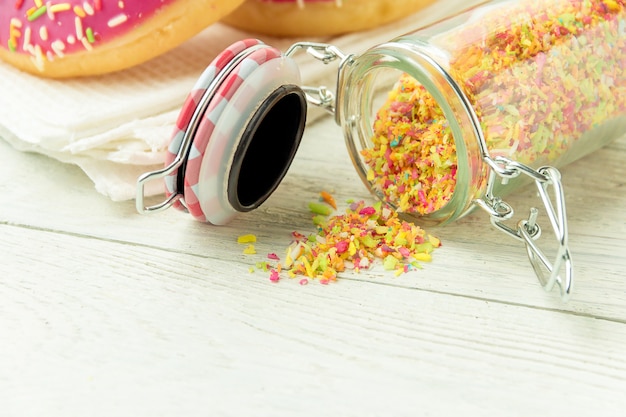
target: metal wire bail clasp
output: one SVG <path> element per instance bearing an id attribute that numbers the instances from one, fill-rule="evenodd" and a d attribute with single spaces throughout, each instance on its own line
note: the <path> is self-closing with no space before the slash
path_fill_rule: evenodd
<path id="1" fill-rule="evenodd" d="M 490 214 L 492 224 L 505 233 L 525 243 L 529 259 L 537 277 L 543 287 L 547 291 L 551 291 L 556 283 L 559 287 L 562 300 L 567 301 L 573 289 L 573 266 L 568 244 L 568 232 L 566 210 L 560 173 L 555 167 L 542 167 L 536 170 L 528 166 L 513 160 L 502 157 L 491 158 L 488 154 L 484 154 L 483 158 L 490 168 L 490 172 L 485 195 L 482 199 L 475 199 L 475 203 Z M 499 178 L 502 183 L 523 174 L 529 176 L 534 180 L 556 238 L 558 246 L 556 258 L 552 263 L 542 250 L 537 246 L 536 241 L 541 235 L 541 228 L 536 222 L 539 212 L 535 207 L 531 207 L 528 219 L 519 221 L 516 228 L 509 227 L 504 222 L 512 217 L 514 212 L 513 208 L 499 197 L 494 195 L 494 188 Z M 549 193 L 549 186 L 553 187 L 554 205 Z M 549 276 L 545 276 L 544 271 L 548 272 Z"/>
<path id="2" fill-rule="evenodd" d="M 285 52 L 285 56 L 291 57 L 300 50 L 304 50 L 311 56 L 321 61 L 326 65 L 338 59 L 340 60 L 340 68 L 349 56 L 345 54 L 334 45 L 321 43 L 309 42 L 299 42 L 294 44 Z M 327 89 L 325 86 L 314 87 L 306 86 L 301 87 L 306 94 L 307 102 L 315 106 L 320 107 L 327 111 L 331 114 L 335 115 L 336 105 L 335 94 Z"/>

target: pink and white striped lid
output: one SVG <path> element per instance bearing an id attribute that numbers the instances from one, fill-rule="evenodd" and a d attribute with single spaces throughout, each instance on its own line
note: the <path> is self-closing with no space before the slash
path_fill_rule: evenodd
<path id="1" fill-rule="evenodd" d="M 165 167 L 178 166 L 165 177 L 165 190 L 168 198 L 183 195 L 173 204 L 176 208 L 188 211 L 197 220 L 220 224 L 226 223 L 237 212 L 254 208 L 263 202 L 276 187 L 285 174 L 301 138 L 306 111 L 305 95 L 297 85 L 300 80 L 297 66 L 277 50 L 254 38 L 237 42 L 218 55 L 202 74 L 185 101 L 178 118 L 165 158 Z M 268 146 L 272 146 L 271 139 L 267 137 L 268 116 L 272 118 L 272 125 L 282 139 L 278 145 L 287 148 L 280 163 L 284 166 L 277 171 L 268 173 L 271 178 L 263 180 L 264 171 L 259 173 L 261 191 L 246 192 L 253 198 L 245 197 L 246 204 L 239 204 L 237 179 L 242 172 L 246 173 L 248 189 L 257 187 L 248 171 L 258 166 L 254 156 L 245 157 L 248 147 L 258 154 L 265 140 Z M 275 112 L 287 110 L 286 101 L 289 107 L 300 107 L 300 111 L 290 113 L 290 118 L 298 119 L 296 124 L 290 122 L 286 128 L 275 124 Z"/>

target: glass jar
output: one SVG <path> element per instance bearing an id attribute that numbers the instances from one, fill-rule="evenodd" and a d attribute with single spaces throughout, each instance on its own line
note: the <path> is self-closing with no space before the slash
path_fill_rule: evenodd
<path id="1" fill-rule="evenodd" d="M 227 222 L 235 213 L 257 208 L 279 184 L 295 155 L 304 127 L 307 103 L 327 109 L 342 127 L 352 161 L 364 183 L 376 196 L 397 210 L 427 222 L 450 223 L 478 206 L 489 213 L 493 225 L 526 244 L 529 260 L 546 291 L 558 283 L 564 300 L 572 290 L 573 268 L 569 251 L 565 204 L 558 168 L 590 153 L 626 133 L 626 7 L 623 0 L 492 0 L 432 25 L 374 47 L 359 55 L 346 55 L 332 45 L 304 42 L 295 44 L 283 54 L 257 40 L 245 40 L 232 45 L 209 66 L 192 91 L 180 115 L 164 169 L 146 174 L 138 180 L 137 209 L 144 214 L 174 206 L 190 212 L 197 219 L 217 224 Z M 534 181 L 559 245 L 553 263 L 535 243 L 541 233 L 535 208 L 513 228 L 504 223 L 513 216 L 513 208 L 500 197 L 525 181 Z M 301 49 L 326 64 L 340 60 L 336 95 L 324 87 L 299 86 L 300 76 L 292 56 Z M 144 183 L 164 177 L 168 198 L 157 206 L 144 207 Z M 273 171 L 259 169 L 268 157 L 276 161 Z"/>
<path id="2" fill-rule="evenodd" d="M 452 17 L 370 49 L 361 55 L 347 59 L 340 72 L 336 116 L 343 129 L 352 160 L 362 180 L 374 194 L 397 210 L 429 221 L 443 224 L 460 218 L 476 207 L 486 210 L 495 226 L 526 244 L 529 258 L 542 285 L 548 291 L 557 283 L 565 300 L 572 290 L 573 270 L 569 249 L 565 206 L 559 173 L 556 169 L 592 152 L 626 133 L 626 9 L 624 0 L 493 0 Z M 500 196 L 533 179 L 536 184 L 558 243 L 554 262 L 535 244 L 542 230 L 536 222 L 539 211 L 533 207 L 527 219 L 512 227 L 505 224 L 513 215 L 513 209 Z"/>
<path id="3" fill-rule="evenodd" d="M 496 0 L 373 48 L 346 64 L 340 87 L 338 114 L 355 167 L 365 183 L 376 195 L 402 212 L 438 222 L 450 222 L 466 214 L 487 193 L 489 170 L 506 171 L 511 159 L 535 170 L 545 165 L 560 167 L 594 151 L 626 132 L 626 14 L 623 0 Z M 494 193 L 508 192 L 531 176 L 520 175 L 505 186 L 494 184 Z"/>

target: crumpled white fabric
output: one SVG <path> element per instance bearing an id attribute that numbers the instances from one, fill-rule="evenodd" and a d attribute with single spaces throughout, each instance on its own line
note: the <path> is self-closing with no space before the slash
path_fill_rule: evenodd
<path id="1" fill-rule="evenodd" d="M 78 165 L 94 183 L 97 191 L 116 201 L 134 199 L 137 179 L 142 173 L 162 167 L 164 154 L 180 108 L 196 79 L 217 54 L 236 40 L 256 36 L 217 23 L 177 48 L 143 65 L 113 74 L 82 79 L 50 80 L 23 73 L 0 61 L 0 136 L 19 150 L 37 152 L 64 162 Z M 348 53 L 359 53 L 372 46 L 386 41 L 448 14 L 454 10 L 455 2 L 439 2 L 415 15 L 396 23 L 369 31 L 328 39 L 306 39 L 331 43 Z M 305 54 L 298 54 L 295 59 L 299 62 L 304 84 L 313 86 L 324 85 L 334 87 L 337 65 L 325 65 Z M 296 39 L 261 38 L 264 42 L 282 50 L 287 49 Z M 147 183 L 145 194 L 152 195 L 164 192 L 161 184 Z M 309 121 L 313 120 L 320 113 L 309 114 Z"/>

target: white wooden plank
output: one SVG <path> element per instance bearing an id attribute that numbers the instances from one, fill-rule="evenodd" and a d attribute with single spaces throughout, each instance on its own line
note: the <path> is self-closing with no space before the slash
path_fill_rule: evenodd
<path id="1" fill-rule="evenodd" d="M 0 266 L 0 326 L 3 330 L 0 348 L 0 401 L 5 416 L 44 415 L 210 415 L 309 416 L 448 415 L 454 412 L 469 415 L 620 415 L 626 403 L 622 394 L 626 384 L 626 329 L 622 323 L 576 316 L 531 307 L 510 305 L 356 280 L 344 280 L 333 286 L 314 285 L 300 286 L 294 280 L 273 284 L 259 274 L 249 274 L 245 265 L 202 256 L 182 254 L 135 245 L 2 225 L 0 247 L 5 261 Z"/>
<path id="2" fill-rule="evenodd" d="M 0 221 L 49 230 L 56 230 L 112 240 L 128 241 L 150 246 L 232 260 L 243 260 L 242 250 L 232 243 L 238 234 L 251 232 L 259 236 L 259 256 L 271 252 L 281 252 L 288 244 L 290 231 L 313 231 L 306 205 L 321 189 L 332 190 L 340 202 L 350 198 L 370 198 L 351 165 L 339 128 L 328 118 L 309 129 L 291 170 L 275 194 L 258 210 L 242 215 L 226 228 L 200 224 L 176 210 L 151 216 L 136 215 L 133 202 L 113 203 L 95 193 L 79 170 L 38 156 L 18 153 L 1 143 L 4 162 L 0 166 L 0 176 L 6 180 L 0 186 Z M 576 312 L 582 314 L 626 320 L 626 284 L 622 278 L 626 271 L 625 215 L 626 193 L 620 192 L 626 172 L 622 161 L 626 152 L 626 139 L 623 139 L 564 169 L 570 225 L 570 240 L 576 268 L 576 286 L 574 299 L 564 306 L 555 293 L 546 294 L 541 290 L 527 261 L 522 245 L 490 227 L 486 215 L 477 213 L 451 225 L 429 230 L 443 238 L 444 247 L 436 252 L 434 261 L 425 271 L 396 279 L 384 273 L 361 274 L 357 279 L 382 281 L 388 284 L 426 289 L 440 292 Z M 538 201 L 531 187 L 508 198 L 522 213 Z"/>

